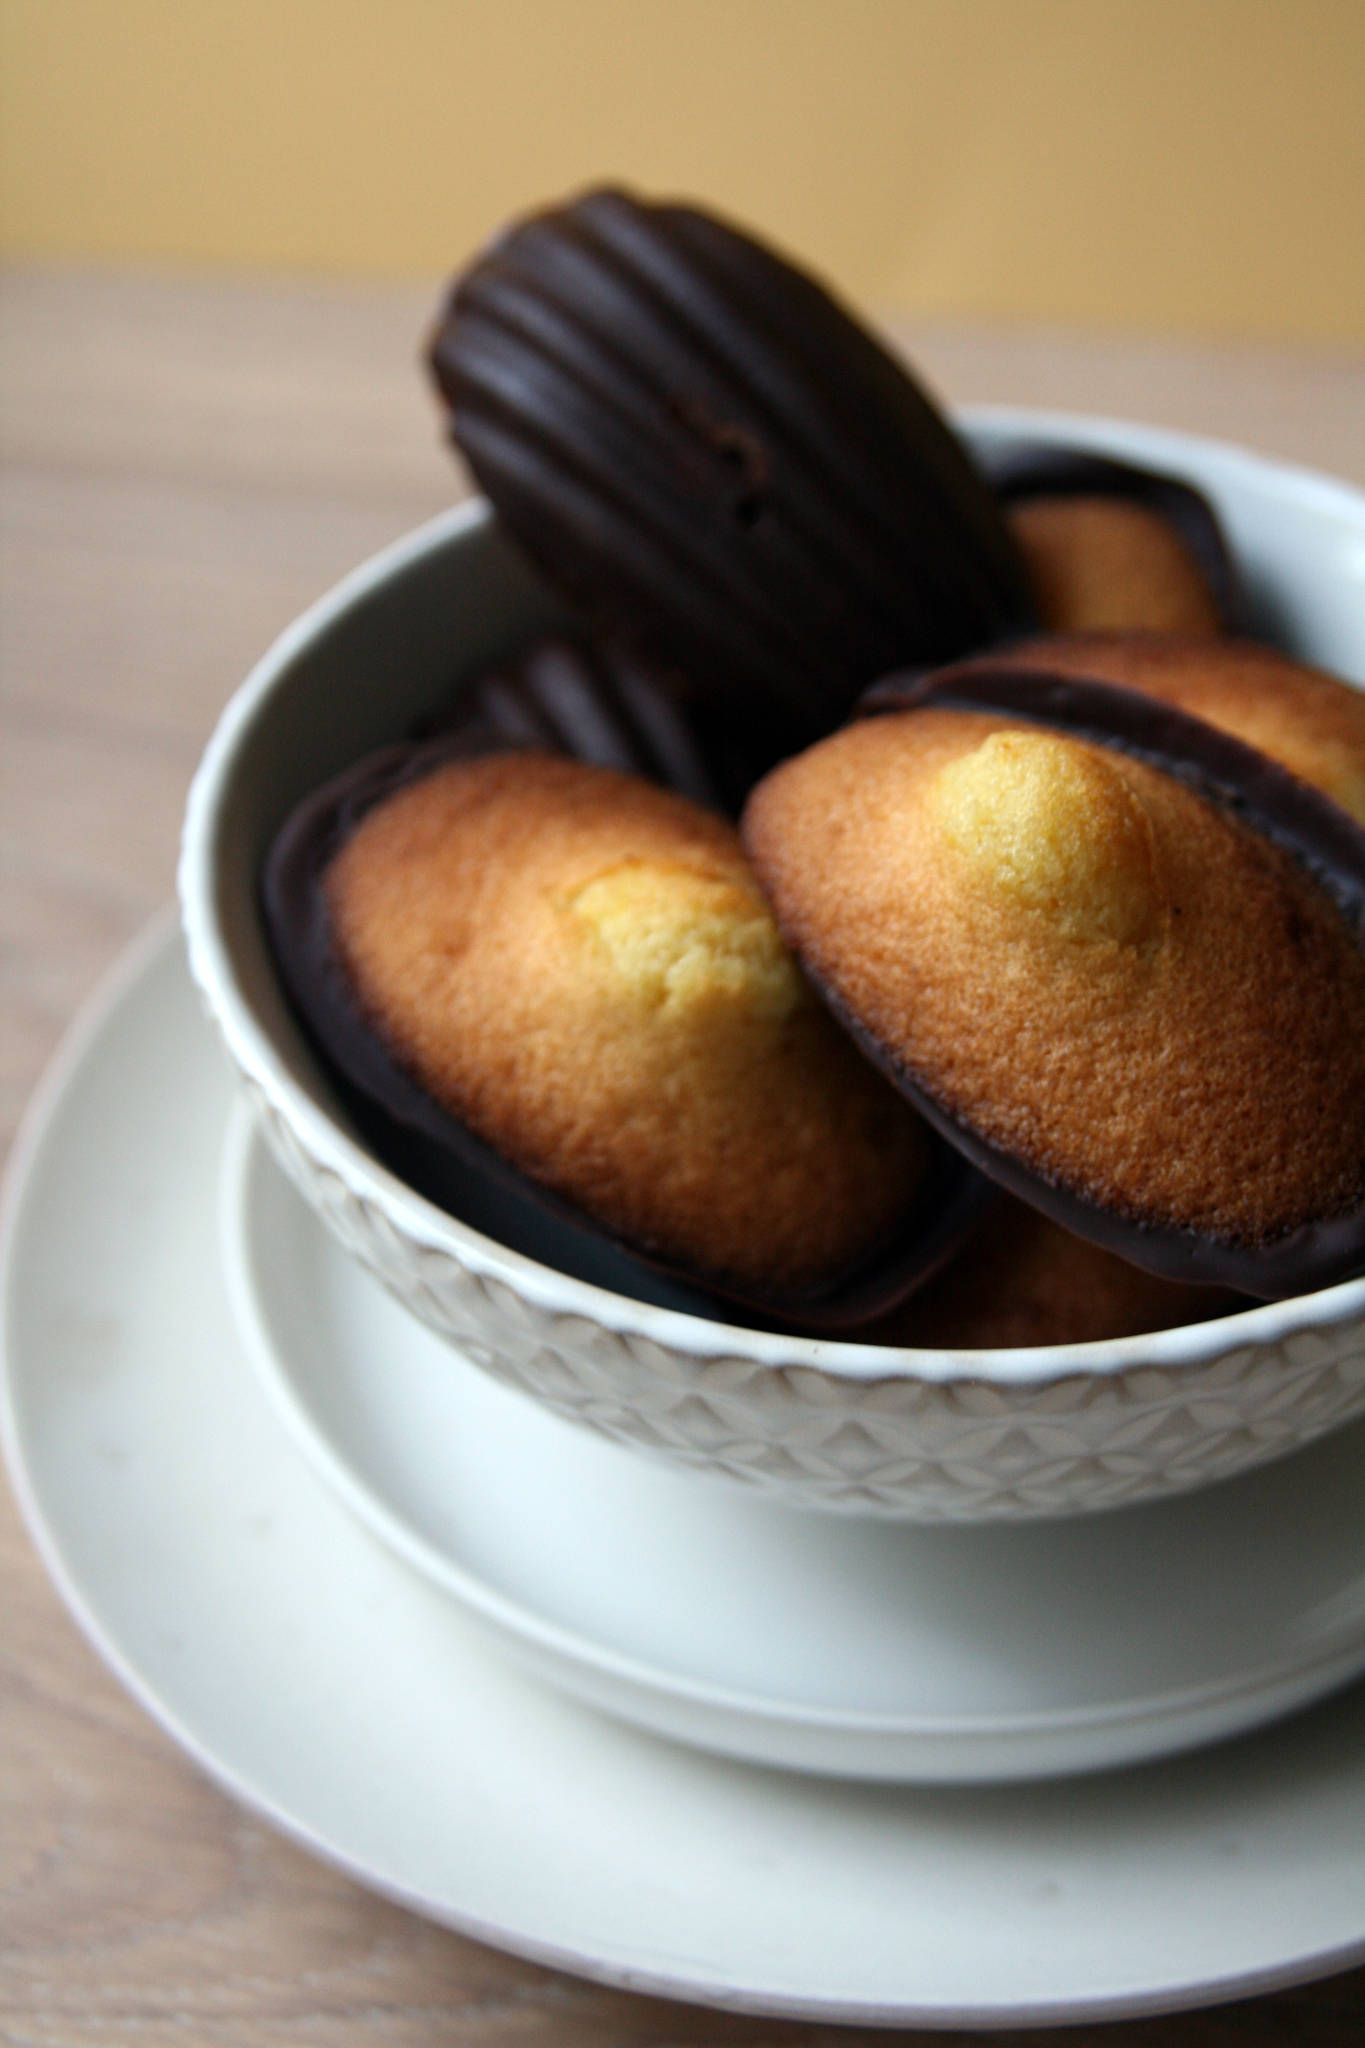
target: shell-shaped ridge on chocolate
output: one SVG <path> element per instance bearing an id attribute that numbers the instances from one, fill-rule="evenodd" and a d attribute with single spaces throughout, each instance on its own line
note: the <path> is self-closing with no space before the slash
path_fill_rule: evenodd
<path id="1" fill-rule="evenodd" d="M 429 729 L 471 753 L 540 750 L 646 777 L 712 808 L 724 808 L 722 796 L 682 703 L 653 673 L 586 640 L 564 634 L 544 634 L 463 682 L 455 697 L 429 721 Z"/>
<path id="2" fill-rule="evenodd" d="M 731 227 L 689 206 L 651 206 L 606 189 L 513 226 L 456 282 L 429 355 L 458 446 L 504 521 L 551 579 L 576 602 L 680 662 L 722 697 L 742 687 L 801 736 L 832 728 L 861 686 L 892 665 L 937 659 L 997 639 L 1031 619 L 1027 577 L 994 498 L 957 435 L 904 369 L 809 277 Z"/>
<path id="3" fill-rule="evenodd" d="M 540 634 L 462 681 L 409 735 L 415 741 L 439 736 L 452 752 L 469 755 L 505 751 L 542 751 L 639 776 L 735 819 L 750 788 L 781 754 L 769 730 L 740 720 L 690 693 L 687 677 L 641 661 L 631 649 L 616 642 L 566 631 Z"/>

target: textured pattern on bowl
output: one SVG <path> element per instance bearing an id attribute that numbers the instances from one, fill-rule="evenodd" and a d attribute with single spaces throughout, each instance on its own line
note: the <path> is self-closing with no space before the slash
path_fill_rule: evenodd
<path id="1" fill-rule="evenodd" d="M 1014 1518 L 1092 1510 L 1186 1489 L 1248 1469 L 1365 1411 L 1365 1279 L 1214 1323 L 1113 1343 L 1024 1352 L 938 1353 L 882 1349 L 741 1330 L 611 1295 L 501 1248 L 420 1199 L 377 1164 L 350 1135 L 284 1004 L 264 946 L 254 895 L 261 850 L 292 799 L 364 749 L 391 737 L 451 683 L 545 613 L 545 602 L 475 506 L 437 521 L 359 571 L 282 636 L 227 709 L 191 791 L 180 880 L 192 971 L 285 1168 L 337 1237 L 414 1312 L 476 1362 L 564 1414 L 644 1451 L 759 1486 L 795 1504 L 928 1520 Z M 1365 681 L 1365 498 L 1343 487 L 1204 442 L 1106 423 L 994 414 L 978 430 L 995 438 L 1063 436 L 1182 471 L 1211 491 L 1246 568 L 1262 620 L 1304 655 Z"/>

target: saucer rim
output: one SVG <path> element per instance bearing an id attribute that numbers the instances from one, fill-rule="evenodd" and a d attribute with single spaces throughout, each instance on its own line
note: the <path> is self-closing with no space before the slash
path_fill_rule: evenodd
<path id="1" fill-rule="evenodd" d="M 868 1781 L 969 1785 L 1064 1777 L 1175 1755 L 1253 1729 L 1348 1683 L 1365 1669 L 1365 1609 L 1331 1646 L 1295 1661 L 1265 1661 L 1225 1678 L 1172 1687 L 1121 1703 L 969 1717 L 911 1715 L 809 1705 L 669 1671 L 551 1618 L 493 1584 L 414 1526 L 409 1516 L 354 1464 L 314 1409 L 274 1334 L 268 1296 L 257 1278 L 259 1248 L 250 1213 L 255 1176 L 263 1169 L 287 1182 L 248 1099 L 239 1095 L 227 1120 L 217 1176 L 220 1260 L 238 1339 L 287 1434 L 315 1471 L 377 1540 L 468 1610 L 515 1656 L 530 1645 L 541 1677 L 638 1725 L 652 1725 L 623 1702 L 617 1708 L 577 1683 L 577 1670 L 653 1699 L 679 1702 L 705 1713 L 848 1742 L 939 1745 L 960 1755 L 956 1766 L 887 1769 L 868 1757 L 865 1767 L 822 1765 Z M 992 1769 L 985 1760 L 994 1746 L 1056 1743 L 1072 1734 L 1093 1739 L 1075 1762 L 1043 1765 L 1024 1756 Z M 1190 1717 L 1202 1731 L 1154 1747 L 1141 1736 Z M 781 1768 L 800 1767 L 747 1747 L 720 1751 Z M 1096 1747 L 1131 1729 L 1133 1748 L 1112 1755 Z M 327 1250 L 323 1228 L 301 1196 L 288 1191 Z M 456 1362 L 466 1371 L 480 1370 L 457 1354 Z M 547 1673 L 545 1658 L 567 1669 Z"/>

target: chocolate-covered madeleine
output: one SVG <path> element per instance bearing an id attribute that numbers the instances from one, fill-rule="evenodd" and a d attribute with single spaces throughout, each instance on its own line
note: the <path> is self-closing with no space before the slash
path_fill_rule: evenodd
<path id="1" fill-rule="evenodd" d="M 1248 1305 L 1229 1289 L 1184 1283 L 1149 1272 L 1100 1245 L 1076 1235 L 1021 1201 L 1002 1195 L 942 1269 L 893 1312 L 859 1333 L 862 1341 L 950 1350 L 1052 1346 L 1111 1340 L 1205 1320 Z"/>
<path id="2" fill-rule="evenodd" d="M 745 808 L 744 838 L 785 935 L 835 1009 L 934 1121 L 1002 1184 L 1070 1227 L 1153 1269 L 1265 1296 L 1321 1285 L 1365 1264 L 1365 963 L 1358 926 L 1288 848 L 1191 785 L 1192 760 L 1162 766 L 1055 726 L 1024 723 L 1001 711 L 927 707 L 857 723 L 773 771 Z M 1286 818 L 1321 815 L 1326 850 L 1354 858 L 1355 916 L 1365 900 L 1365 841 L 1340 813 L 1232 739 L 1130 693 L 1100 691 L 1159 736 L 1186 729 L 1285 797 Z"/>
<path id="3" fill-rule="evenodd" d="M 564 632 L 541 635 L 463 682 L 455 696 L 427 721 L 427 730 L 445 735 L 453 752 L 543 751 L 643 776 L 709 807 L 736 817 L 749 788 L 779 758 L 767 733 L 694 698 L 686 678 L 649 666 L 615 643 Z"/>
<path id="4" fill-rule="evenodd" d="M 1053 630 L 1131 629 L 1213 635 L 1222 630 L 1217 608 L 1197 564 L 1175 529 L 1151 509 L 1119 497 L 1039 494 L 1010 509 L 1008 523 L 1028 566 L 1042 624 Z"/>
<path id="5" fill-rule="evenodd" d="M 438 753 L 367 766 L 369 784 L 312 800 L 281 836 L 267 878 L 267 905 L 279 955 L 301 1007 L 343 1072 L 398 1121 L 439 1137 L 447 1122 L 472 1134 L 533 1183 L 662 1267 L 724 1294 L 797 1307 L 837 1292 L 884 1254 L 905 1267 L 900 1239 L 912 1223 L 930 1240 L 937 1221 L 919 1215 L 937 1148 L 922 1124 L 834 1025 L 798 971 L 752 878 L 733 827 L 720 817 L 640 779 L 537 753 L 442 759 Z"/>
<path id="6" fill-rule="evenodd" d="M 892 666 L 936 661 L 997 639 L 1034 618 L 1026 573 L 995 498 L 963 443 L 904 368 L 812 279 L 751 238 L 695 207 L 646 204 L 619 190 L 597 190 L 507 229 L 456 283 L 431 342 L 430 361 L 457 446 L 504 521 L 559 589 L 590 616 L 623 628 L 664 660 L 681 663 L 725 704 L 761 708 L 790 744 L 833 728 L 861 687 Z"/>
<path id="7" fill-rule="evenodd" d="M 1033 445 L 995 456 L 989 467 L 1013 536 L 1025 559 L 1041 623 L 1050 631 L 1146 631 L 1206 637 L 1237 629 L 1245 614 L 1245 598 L 1216 514 L 1205 496 L 1184 480 L 1088 451 Z"/>
<path id="8" fill-rule="evenodd" d="M 1039 635 L 1010 645 L 1006 663 L 1045 675 L 1088 678 L 1138 691 L 1177 707 L 1247 742 L 1334 800 L 1358 822 L 1365 825 L 1365 693 L 1322 669 L 1296 660 L 1267 645 L 1243 639 L 1192 641 L 1149 634 Z M 939 680 L 1000 666 L 987 660 L 953 665 Z"/>

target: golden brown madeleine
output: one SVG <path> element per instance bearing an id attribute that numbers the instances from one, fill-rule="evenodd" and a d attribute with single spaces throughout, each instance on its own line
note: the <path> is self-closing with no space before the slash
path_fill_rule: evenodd
<path id="1" fill-rule="evenodd" d="M 1365 1260 L 1365 954 L 1337 903 L 1288 852 L 1170 774 L 1128 754 L 994 712 L 928 708 L 864 720 L 777 768 L 749 799 L 744 838 L 785 935 L 838 1012 L 920 1104 L 988 1172 L 1061 1222 L 1157 1270 L 1268 1294 L 1322 1282 Z"/>
<path id="2" fill-rule="evenodd" d="M 1247 1305 L 1243 1298 L 1226 1289 L 1174 1281 L 1142 1269 L 1100 1245 L 1074 1234 L 1022 1202 L 1002 1195 L 949 1263 L 897 1310 L 860 1334 L 864 1341 L 938 1349 L 1018 1348 L 1106 1341 L 1205 1320 Z"/>
<path id="3" fill-rule="evenodd" d="M 1140 634 L 1043 635 L 1011 645 L 1004 660 L 1038 672 L 1091 678 L 1139 691 L 1184 710 L 1244 740 L 1329 796 L 1359 822 L 1365 824 L 1365 692 L 1324 671 L 1256 642 L 1234 639 L 1211 642 Z"/>
<path id="4" fill-rule="evenodd" d="M 1222 630 L 1217 604 L 1197 559 L 1177 529 L 1152 508 L 1113 495 L 1036 495 L 1009 509 L 1007 522 L 1028 566 L 1039 617 L 1053 631 L 1136 630 L 1213 637 Z"/>
<path id="5" fill-rule="evenodd" d="M 332 936 L 361 1005 L 391 1052 L 439 1103 L 524 1172 L 647 1253 L 697 1276 L 781 1293 L 827 1286 L 883 1247 L 913 1206 L 930 1151 L 922 1124 L 840 1033 L 810 991 L 782 942 L 729 823 L 673 794 L 619 773 L 526 753 L 448 762 L 403 785 L 369 810 L 333 857 L 324 879 Z"/>
<path id="6" fill-rule="evenodd" d="M 1240 630 L 1248 608 L 1241 578 L 1211 501 L 1186 479 L 1087 449 L 1047 443 L 1027 443 L 999 448 L 988 456 L 988 467 L 1012 533 L 1026 559 L 1041 621 L 1053 631 L 1128 630 L 1175 632 L 1203 637 Z"/>

